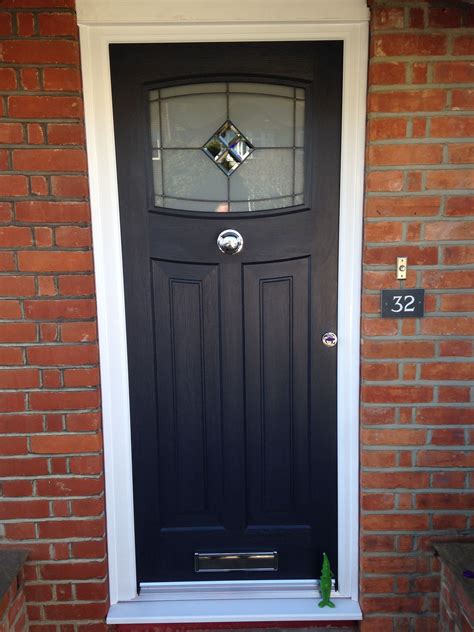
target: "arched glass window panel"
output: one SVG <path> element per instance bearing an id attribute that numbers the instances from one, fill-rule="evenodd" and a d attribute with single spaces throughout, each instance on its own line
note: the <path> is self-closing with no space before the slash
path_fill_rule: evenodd
<path id="1" fill-rule="evenodd" d="M 193 84 L 150 90 L 150 122 L 155 206 L 192 211 L 213 212 L 243 212 L 286 208 L 302 204 L 304 199 L 304 124 L 305 94 L 303 89 L 279 84 L 235 82 Z"/>

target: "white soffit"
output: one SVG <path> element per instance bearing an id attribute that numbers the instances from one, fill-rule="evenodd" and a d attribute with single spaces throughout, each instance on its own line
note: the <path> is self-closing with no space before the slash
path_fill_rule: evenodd
<path id="1" fill-rule="evenodd" d="M 132 0 L 77 0 L 76 7 L 79 24 L 87 25 L 140 24 L 183 23 L 256 22 L 289 22 L 288 0 L 236 0 L 232 2 L 220 0 Z M 366 0 L 291 0 L 291 20 L 295 22 L 353 22 L 368 21 L 369 15 Z"/>

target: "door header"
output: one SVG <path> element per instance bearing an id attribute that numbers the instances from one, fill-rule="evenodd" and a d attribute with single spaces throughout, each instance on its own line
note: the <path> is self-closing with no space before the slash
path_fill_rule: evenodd
<path id="1" fill-rule="evenodd" d="M 369 15 L 366 0 L 293 0 L 290 5 L 287 0 L 241 0 L 233 3 L 216 0 L 142 0 L 76 0 L 78 23 L 85 25 L 151 24 L 170 23 L 209 23 L 232 22 L 237 23 L 248 22 L 268 23 L 270 14 L 272 23 L 291 20 L 293 22 L 327 22 L 331 21 L 348 22 L 368 21 Z"/>

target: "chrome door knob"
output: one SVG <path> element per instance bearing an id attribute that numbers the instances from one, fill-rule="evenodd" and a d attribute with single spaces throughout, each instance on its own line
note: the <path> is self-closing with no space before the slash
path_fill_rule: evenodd
<path id="1" fill-rule="evenodd" d="M 242 250 L 243 246 L 243 238 L 241 234 L 237 231 L 233 229 L 226 229 L 220 233 L 217 239 L 217 245 L 220 251 L 225 254 L 233 255 L 238 254 Z"/>
<path id="2" fill-rule="evenodd" d="M 322 335 L 322 342 L 325 346 L 329 347 L 333 347 L 337 345 L 338 339 L 336 334 L 332 332 L 327 332 Z"/>

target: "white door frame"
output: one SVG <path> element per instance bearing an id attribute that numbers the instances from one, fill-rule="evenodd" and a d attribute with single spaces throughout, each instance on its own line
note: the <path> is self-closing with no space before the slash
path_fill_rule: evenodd
<path id="1" fill-rule="evenodd" d="M 359 401 L 360 292 L 367 58 L 368 54 L 368 10 L 364 0 L 242 0 L 231 3 L 218 0 L 77 0 L 83 77 L 99 335 L 105 467 L 107 531 L 110 595 L 111 605 L 137 600 L 135 560 L 129 396 L 122 261 L 110 73 L 108 48 L 111 43 L 254 41 L 343 40 L 344 50 L 338 300 L 338 494 L 339 590 L 336 596 L 358 602 L 358 486 L 359 452 L 358 429 Z M 149 615 L 141 622 L 162 620 Z M 114 622 L 130 620 L 111 617 Z M 190 616 L 187 620 L 207 620 Z M 166 620 L 184 620 L 170 616 Z"/>

